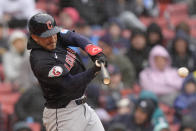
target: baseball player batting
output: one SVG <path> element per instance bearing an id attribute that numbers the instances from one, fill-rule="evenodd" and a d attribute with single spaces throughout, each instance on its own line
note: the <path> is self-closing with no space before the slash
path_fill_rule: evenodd
<path id="1" fill-rule="evenodd" d="M 43 122 L 45 126 L 47 131 L 105 131 L 102 124 L 94 110 L 86 104 L 86 97 L 84 93 L 88 83 L 95 77 L 96 72 L 101 70 L 100 66 L 96 66 L 95 64 L 90 68 L 86 70 L 77 53 L 69 47 L 72 46 L 79 47 L 86 51 L 93 61 L 98 61 L 99 62 L 106 63 L 106 59 L 103 53 L 101 48 L 92 44 L 88 39 L 74 32 L 64 29 L 62 29 L 56 25 L 54 18 L 48 14 L 44 13 L 38 13 L 29 20 L 28 24 L 30 35 L 28 42 L 27 48 L 31 51 L 30 55 L 30 59 L 31 67 L 41 86 L 44 96 L 46 100 L 45 107 L 43 114 Z"/>

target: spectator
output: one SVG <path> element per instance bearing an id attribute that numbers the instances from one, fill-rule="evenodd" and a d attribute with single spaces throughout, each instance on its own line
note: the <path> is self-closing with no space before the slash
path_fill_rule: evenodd
<path id="1" fill-rule="evenodd" d="M 143 68 L 147 66 L 147 62 L 148 56 L 149 51 L 147 47 L 146 38 L 145 32 L 138 30 L 133 30 L 131 37 L 131 46 L 128 51 L 127 55 L 129 59 L 133 64 L 135 68 L 136 72 L 136 78 L 138 79 L 140 71 L 144 69 Z"/>
<path id="2" fill-rule="evenodd" d="M 56 16 L 58 21 L 58 17 L 57 16 L 59 12 L 59 0 L 43 0 L 45 1 L 46 9 L 45 9 L 47 13 L 55 17 L 56 20 Z"/>
<path id="3" fill-rule="evenodd" d="M 127 98 L 122 98 L 122 99 L 118 101 L 117 106 L 118 109 L 117 114 L 120 115 L 130 114 L 132 112 L 134 104 L 131 102 L 133 101 L 131 101 Z"/>
<path id="4" fill-rule="evenodd" d="M 33 0 L 9 0 L 3 1 L 5 0 L 1 0 L 0 3 L 0 18 L 4 20 L 6 21 L 4 22 L 9 22 L 9 26 L 12 27 L 25 27 L 27 23 L 27 19 L 31 17 L 34 13 L 35 15 L 35 1 Z"/>
<path id="5" fill-rule="evenodd" d="M 181 121 L 183 116 L 187 114 L 188 113 L 190 113 L 188 109 L 190 105 L 192 105 L 195 101 L 196 103 L 196 83 L 195 79 L 196 80 L 193 74 L 189 74 L 191 75 L 187 77 L 184 82 L 183 85 L 181 92 L 181 93 L 176 99 L 174 105 L 176 112 L 176 117 Z"/>
<path id="6" fill-rule="evenodd" d="M 101 38 L 100 38 L 99 42 L 99 46 L 103 49 L 104 49 L 103 51 L 105 55 L 106 55 L 108 59 L 108 63 L 118 66 L 120 71 L 122 74 L 122 80 L 125 85 L 126 88 L 127 86 L 131 88 L 134 83 L 135 77 L 135 73 L 133 65 L 126 56 L 114 54 L 112 48 L 112 39 L 111 41 L 110 37 L 103 37 Z"/>
<path id="7" fill-rule="evenodd" d="M 4 22 L 2 21 L 0 21 L 0 65 L 2 62 L 2 57 L 7 50 L 8 50 L 7 35 L 7 28 Z"/>
<path id="8" fill-rule="evenodd" d="M 111 40 L 111 45 L 115 52 L 116 53 L 122 53 L 122 54 L 126 53 L 128 46 L 129 48 L 129 43 L 127 39 L 123 38 L 122 35 L 123 26 L 119 19 L 115 18 L 112 18 L 110 19 L 108 24 L 109 24 L 105 35 L 102 37 L 109 37 Z"/>
<path id="9" fill-rule="evenodd" d="M 119 123 L 115 123 L 113 126 L 112 124 L 108 130 L 109 131 L 126 131 L 126 127 L 123 125 Z"/>
<path id="10" fill-rule="evenodd" d="M 13 131 L 32 131 L 26 122 L 19 122 L 15 124 L 13 128 Z"/>
<path id="11" fill-rule="evenodd" d="M 108 123 L 111 119 L 111 117 L 105 109 L 105 107 L 100 104 L 102 104 L 100 98 L 101 100 L 101 91 L 99 86 L 94 84 L 95 85 L 89 85 L 86 91 L 86 93 L 88 100 L 87 98 L 87 102 L 93 109 L 94 107 L 95 111 L 100 119 L 104 127 L 107 128 L 108 124 Z"/>
<path id="12" fill-rule="evenodd" d="M 42 98 L 42 93 L 40 88 L 38 87 L 40 86 L 34 86 L 25 91 L 19 99 L 15 106 L 15 112 L 18 119 L 18 121 L 25 121 L 28 117 L 32 117 L 34 121 L 41 123 L 42 121 L 42 113 L 44 106 L 44 101 L 45 103 L 43 96 Z"/>
<path id="13" fill-rule="evenodd" d="M 110 84 L 108 89 L 108 87 L 104 88 L 103 87 L 103 91 L 105 95 L 107 98 L 106 108 L 109 112 L 110 111 L 117 109 L 117 103 L 121 98 L 121 91 L 125 88 L 123 83 L 122 80 L 122 75 L 118 67 L 114 65 L 108 65 L 108 70 L 110 74 L 111 83 Z"/>
<path id="14" fill-rule="evenodd" d="M 147 100 L 143 99 L 145 100 L 140 100 L 136 103 L 135 108 L 135 110 L 132 115 L 122 115 L 114 118 L 111 123 L 113 124 L 116 123 L 120 123 L 126 126 L 127 130 L 128 131 L 141 131 L 139 130 L 146 131 L 152 131 L 153 129 L 153 127 L 150 122 L 151 120 L 152 115 L 155 109 L 155 107 L 154 103 L 150 100 Z"/>
<path id="15" fill-rule="evenodd" d="M 80 17 L 79 14 L 77 10 L 71 7 L 66 7 L 68 8 L 64 8 L 61 12 L 59 16 L 60 20 L 60 24 L 62 27 L 63 28 L 68 29 L 70 30 L 74 28 L 75 24 L 79 21 Z"/>
<path id="16" fill-rule="evenodd" d="M 196 47 L 196 39 L 192 36 L 191 35 L 191 29 L 189 25 L 188 24 L 188 23 L 181 21 L 183 22 L 181 22 L 176 26 L 175 30 L 176 34 L 180 31 L 182 31 L 188 35 L 190 49 L 193 51 L 195 51 L 196 49 L 195 45 Z M 196 3 L 195 1 L 194 3 Z"/>
<path id="17" fill-rule="evenodd" d="M 29 57 L 25 57 L 22 62 L 21 65 L 18 70 L 19 71 L 19 75 L 16 79 L 17 84 L 19 88 L 19 91 L 22 93 L 32 86 L 37 84 L 38 82 L 33 73 L 31 69 L 30 64 Z"/>
<path id="18" fill-rule="evenodd" d="M 145 68 L 140 74 L 140 83 L 143 89 L 154 92 L 160 99 L 160 101 L 170 105 L 172 105 L 175 98 L 177 94 L 181 87 L 182 82 L 182 78 L 179 77 L 177 73 L 177 70 L 171 67 L 171 59 L 166 49 L 161 46 L 157 45 L 159 46 L 155 46 L 151 51 L 149 57 L 149 61 L 150 67 Z"/>
<path id="19" fill-rule="evenodd" d="M 142 99 L 146 99 L 150 100 L 155 104 L 156 108 L 152 116 L 152 120 L 151 122 L 154 126 L 154 130 L 160 129 L 160 127 L 163 127 L 161 126 L 167 124 L 163 111 L 159 108 L 159 102 L 158 98 L 153 92 L 149 91 L 147 91 L 143 90 L 140 94 L 139 96 L 139 100 Z"/>
<path id="20" fill-rule="evenodd" d="M 77 9 L 80 14 L 81 17 L 85 19 L 84 20 L 89 22 L 90 25 L 94 25 L 99 24 L 99 25 L 103 24 L 106 19 L 105 16 L 103 7 L 104 3 L 104 1 L 96 0 L 72 0 L 71 2 L 71 6 Z"/>
<path id="21" fill-rule="evenodd" d="M 85 36 L 91 40 L 93 42 L 91 43 L 97 44 L 98 40 L 98 36 L 94 35 L 93 32 L 92 28 L 91 27 L 86 21 L 82 20 L 80 20 L 80 21 L 76 23 L 76 27 L 75 30 L 76 32 Z"/>
<path id="22" fill-rule="evenodd" d="M 165 122 L 160 122 L 160 124 L 159 125 L 155 127 L 153 131 L 171 131 L 169 129 L 169 125 Z"/>
<path id="23" fill-rule="evenodd" d="M 195 69 L 196 65 L 196 58 L 195 54 L 191 51 L 189 42 L 189 38 L 187 34 L 182 31 L 178 31 L 180 32 L 177 32 L 176 36 L 173 41 L 170 51 L 170 52 L 172 59 L 172 64 L 173 66 L 178 68 L 182 67 L 186 67 L 191 71 L 193 71 Z"/>
<path id="24" fill-rule="evenodd" d="M 151 50 L 154 46 L 159 45 L 164 45 L 163 42 L 163 36 L 162 31 L 160 27 L 160 26 L 155 23 L 152 23 L 148 26 L 147 31 L 147 45 Z"/>
<path id="25" fill-rule="evenodd" d="M 10 50 L 4 54 L 3 59 L 3 64 L 5 71 L 5 76 L 8 81 L 15 83 L 17 83 L 16 80 L 18 78 L 19 74 L 19 69 L 23 61 L 26 57 L 28 57 L 26 50 L 26 47 L 27 37 L 22 31 L 16 30 L 11 35 L 9 39 L 9 42 Z"/>
<path id="26" fill-rule="evenodd" d="M 179 131 L 196 131 L 195 121 L 190 117 L 192 116 L 184 116 L 182 123 L 180 127 Z"/>

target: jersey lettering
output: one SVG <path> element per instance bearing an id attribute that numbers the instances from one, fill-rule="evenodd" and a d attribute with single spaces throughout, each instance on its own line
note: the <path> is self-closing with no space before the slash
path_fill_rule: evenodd
<path id="1" fill-rule="evenodd" d="M 76 55 L 74 54 L 72 54 L 74 53 L 68 50 L 67 53 L 65 60 L 66 63 L 63 65 L 70 71 L 74 65 L 75 59 L 76 59 Z"/>

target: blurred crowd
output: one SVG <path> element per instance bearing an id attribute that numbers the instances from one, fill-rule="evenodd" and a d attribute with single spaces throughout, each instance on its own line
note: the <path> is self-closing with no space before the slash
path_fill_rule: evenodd
<path id="1" fill-rule="evenodd" d="M 63 28 L 75 31 L 89 38 L 95 44 L 101 47 L 108 60 L 108 64 L 107 68 L 111 78 L 111 84 L 107 86 L 103 84 L 101 74 L 90 83 L 86 91 L 88 102 L 95 110 L 107 131 L 196 131 L 196 37 L 196 0 L 1 0 L 0 3 L 0 131 L 43 131 L 45 130 L 42 124 L 42 113 L 44 106 L 44 100 L 41 89 L 31 70 L 29 59 L 29 52 L 26 48 L 29 35 L 27 26 L 28 20 L 31 16 L 39 12 L 45 12 L 50 14 L 55 17 L 57 24 Z M 70 47 L 78 52 L 87 69 L 92 62 L 84 51 L 75 47 Z M 191 73 L 185 78 L 181 78 L 177 73 L 178 67 L 187 67 Z"/>

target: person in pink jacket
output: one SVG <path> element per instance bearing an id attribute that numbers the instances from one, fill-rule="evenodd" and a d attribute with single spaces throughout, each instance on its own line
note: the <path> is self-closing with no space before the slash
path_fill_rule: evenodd
<path id="1" fill-rule="evenodd" d="M 166 49 L 163 47 L 159 45 L 158 45 L 153 48 L 152 49 L 149 56 L 149 64 L 150 66 L 144 69 L 140 74 L 139 78 L 141 86 L 144 90 L 152 91 L 153 92 L 157 95 L 159 96 L 160 100 L 166 104 L 172 105 L 175 98 L 178 93 L 178 92 L 182 86 L 182 83 L 183 79 L 178 76 L 177 71 L 176 69 L 171 67 L 171 59 Z"/>

